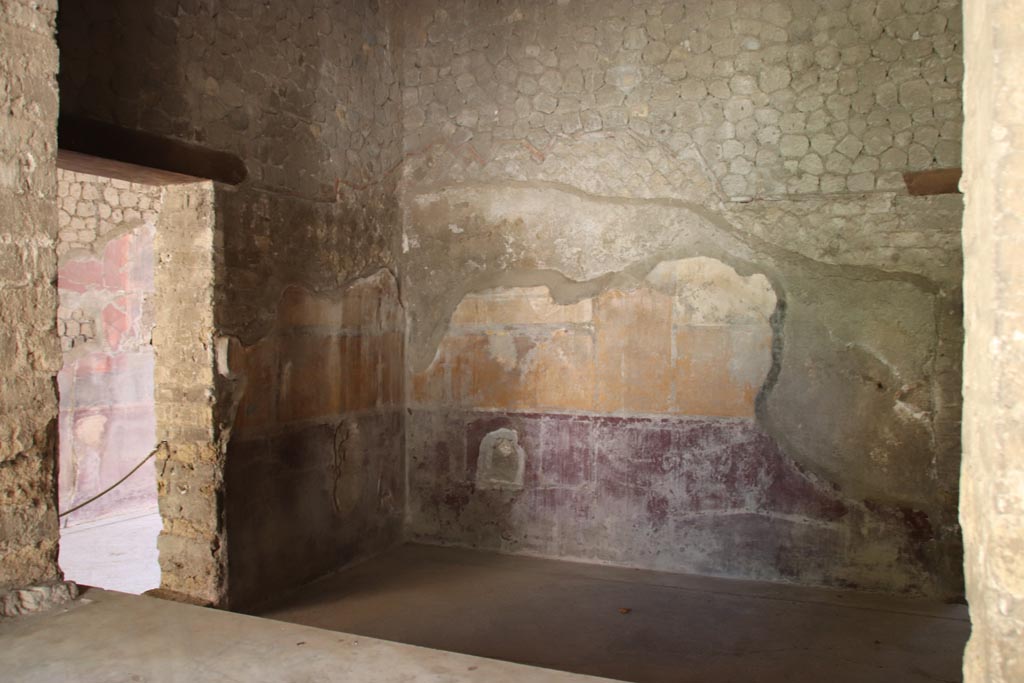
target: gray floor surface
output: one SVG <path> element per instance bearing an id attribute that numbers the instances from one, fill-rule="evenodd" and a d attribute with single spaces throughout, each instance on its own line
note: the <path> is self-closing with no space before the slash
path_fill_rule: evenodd
<path id="1" fill-rule="evenodd" d="M 970 630 L 966 607 L 883 595 L 642 571 L 448 548 L 408 545 L 315 583 L 260 612 L 275 619 L 405 643 L 550 668 L 643 683 L 772 683 L 899 683 L 960 681 L 962 652 Z"/>
<path id="2" fill-rule="evenodd" d="M 0 622 L 0 681 L 11 683 L 494 683 L 532 682 L 541 683 L 581 683 L 595 679 L 426 649 L 151 598 L 91 589 L 75 603 L 43 613 Z"/>

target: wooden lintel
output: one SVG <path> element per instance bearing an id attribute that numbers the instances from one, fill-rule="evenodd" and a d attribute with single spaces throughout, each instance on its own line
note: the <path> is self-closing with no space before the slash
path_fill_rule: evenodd
<path id="1" fill-rule="evenodd" d="M 907 172 L 903 174 L 908 193 L 915 196 L 919 196 L 960 193 L 959 182 L 962 172 L 960 168 L 944 168 L 923 171 Z"/>
<path id="2" fill-rule="evenodd" d="M 235 185 L 245 180 L 247 172 L 244 162 L 237 156 L 223 151 L 213 150 L 191 143 L 89 119 L 61 115 L 58 125 L 58 142 L 60 149 L 72 152 L 169 172 Z"/>
<path id="3" fill-rule="evenodd" d="M 64 170 L 127 181 L 145 185 L 173 185 L 197 182 L 205 179 L 104 158 L 87 155 L 58 148 L 57 167 Z"/>

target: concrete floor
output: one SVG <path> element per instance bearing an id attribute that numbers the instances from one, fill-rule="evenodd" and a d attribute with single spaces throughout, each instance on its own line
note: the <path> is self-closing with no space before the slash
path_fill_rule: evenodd
<path id="1" fill-rule="evenodd" d="M 61 528 L 59 563 L 67 578 L 79 584 L 134 594 L 139 594 L 160 586 L 160 571 L 158 561 L 157 538 L 163 524 L 156 509 Z"/>
<path id="2" fill-rule="evenodd" d="M 0 679 L 6 683 L 103 683 L 124 682 L 167 683 L 311 683 L 511 683 L 524 680 L 539 683 L 584 683 L 595 679 L 420 648 L 160 600 L 93 589 L 68 607 L 0 622 Z"/>
<path id="3" fill-rule="evenodd" d="M 843 591 L 677 575 L 452 549 L 409 545 L 319 582 L 262 611 L 262 615 L 291 622 L 445 650 L 630 681 L 686 683 L 770 682 L 896 683 L 961 681 L 961 655 L 970 630 L 966 607 Z"/>

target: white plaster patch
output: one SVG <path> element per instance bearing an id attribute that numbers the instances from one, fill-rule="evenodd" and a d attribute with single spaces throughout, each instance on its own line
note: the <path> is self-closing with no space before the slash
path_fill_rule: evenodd
<path id="1" fill-rule="evenodd" d="M 77 420 L 74 426 L 74 432 L 76 441 L 82 444 L 90 447 L 97 448 L 101 445 L 107 422 L 107 416 L 100 414 L 86 416 Z"/>
<path id="2" fill-rule="evenodd" d="M 488 344 L 488 354 L 505 369 L 510 370 L 518 366 L 518 354 L 513 337 L 507 334 L 490 334 L 487 336 Z"/>
<path id="3" fill-rule="evenodd" d="M 768 321 L 775 309 L 777 298 L 768 279 L 762 273 L 744 277 L 740 276 L 729 266 L 715 259 L 706 256 L 659 263 L 647 276 L 646 281 L 657 289 L 675 297 L 677 321 L 693 324 L 728 324 L 761 323 Z"/>

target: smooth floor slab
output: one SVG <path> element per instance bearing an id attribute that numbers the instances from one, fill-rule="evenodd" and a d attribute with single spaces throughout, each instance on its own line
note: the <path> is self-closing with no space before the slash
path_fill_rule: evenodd
<path id="1" fill-rule="evenodd" d="M 203 683 L 207 682 L 284 683 L 332 682 L 361 683 L 510 683 L 514 681 L 561 683 L 593 681 L 597 679 L 443 652 L 161 600 L 92 589 L 75 603 L 46 613 L 0 622 L 0 680 L 12 683 L 110 683 L 115 681 L 157 683 Z"/>
<path id="2" fill-rule="evenodd" d="M 409 545 L 315 583 L 261 612 L 264 616 L 329 629 L 538 666 L 643 683 L 770 683 L 776 681 L 790 683 L 905 683 L 961 680 L 962 652 L 970 631 L 966 607 L 873 594 L 660 573 L 448 548 Z"/>

